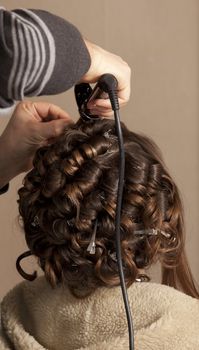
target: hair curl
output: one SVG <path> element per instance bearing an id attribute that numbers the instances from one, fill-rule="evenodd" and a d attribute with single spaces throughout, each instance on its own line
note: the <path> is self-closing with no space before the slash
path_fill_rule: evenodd
<path id="1" fill-rule="evenodd" d="M 59 138 L 53 144 L 40 148 L 36 153 L 33 164 L 33 168 L 25 177 L 23 187 L 19 189 L 19 211 L 23 221 L 26 241 L 31 253 L 38 257 L 38 262 L 45 274 L 46 278 L 53 288 L 60 283 L 67 283 L 74 295 L 76 289 L 84 287 L 91 291 L 100 286 L 115 286 L 120 284 L 117 263 L 113 257 L 115 250 L 115 214 L 118 180 L 119 152 L 114 121 L 104 119 L 89 123 L 84 123 L 80 120 L 75 124 L 71 124 Z M 147 268 L 159 260 L 162 265 L 162 283 L 178 288 L 195 297 L 199 296 L 194 283 L 185 254 L 184 245 L 183 212 L 178 190 L 163 162 L 160 152 L 154 142 L 148 138 L 130 131 L 122 124 L 125 152 L 126 167 L 121 220 L 121 245 L 126 285 L 130 286 L 135 280 L 140 268 Z M 149 229 L 154 228 L 163 231 L 169 235 L 146 236 L 139 238 L 134 234 L 134 230 Z M 96 253 L 91 255 L 87 250 L 97 218 L 98 222 L 96 237 Z M 18 271 L 20 272 L 18 260 Z"/>

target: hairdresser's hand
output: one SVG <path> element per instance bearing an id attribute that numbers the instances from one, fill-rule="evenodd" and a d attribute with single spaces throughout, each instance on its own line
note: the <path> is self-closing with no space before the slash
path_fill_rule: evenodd
<path id="1" fill-rule="evenodd" d="M 1 188 L 14 177 L 20 173 L 29 170 L 32 166 L 32 162 L 35 152 L 38 148 L 51 142 L 62 133 L 67 124 L 72 122 L 71 118 L 67 113 L 57 106 L 46 102 L 20 102 L 17 106 L 6 128 L 0 138 L 0 188 Z"/>
<path id="2" fill-rule="evenodd" d="M 124 105 L 128 102 L 130 95 L 130 86 L 131 70 L 127 63 L 120 57 L 109 52 L 96 45 L 86 40 L 85 41 L 91 57 L 91 65 L 88 71 L 81 80 L 81 82 L 93 83 L 97 82 L 101 75 L 107 73 L 111 73 L 117 78 L 118 82 L 118 94 L 120 106 Z M 88 108 L 89 108 L 92 114 L 96 114 L 109 117 L 113 114 L 111 107 L 110 101 L 103 99 L 98 99 L 88 104 Z"/>

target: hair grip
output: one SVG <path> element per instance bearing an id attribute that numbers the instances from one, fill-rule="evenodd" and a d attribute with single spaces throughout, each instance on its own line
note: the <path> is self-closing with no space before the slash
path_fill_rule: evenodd
<path id="1" fill-rule="evenodd" d="M 35 227 L 39 227 L 39 219 L 37 215 L 36 215 L 33 220 L 33 222 L 31 222 L 31 226 Z"/>
<path id="2" fill-rule="evenodd" d="M 96 241 L 95 243 L 96 237 L 97 227 L 98 223 L 98 219 L 96 219 L 95 222 L 94 228 L 91 238 L 90 242 L 87 248 L 87 251 L 92 255 L 94 255 L 96 250 L 95 247 L 96 249 Z"/>
<path id="3" fill-rule="evenodd" d="M 134 235 L 139 236 L 145 236 L 143 235 L 150 236 L 158 236 L 158 234 L 160 234 L 164 236 L 166 238 L 171 238 L 171 234 L 169 233 L 167 233 L 159 229 L 145 229 L 141 230 L 136 230 L 134 231 Z"/>

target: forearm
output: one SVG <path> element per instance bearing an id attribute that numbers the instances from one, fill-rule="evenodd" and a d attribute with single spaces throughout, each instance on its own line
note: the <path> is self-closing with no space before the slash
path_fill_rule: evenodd
<path id="1" fill-rule="evenodd" d="M 64 19 L 46 11 L 21 9 L 19 10 L 7 11 L 0 6 L 0 64 L 1 68 L 0 77 L 0 107 L 4 108 L 12 105 L 14 100 L 23 100 L 25 96 L 49 95 L 56 94 L 67 90 L 77 83 L 90 67 L 90 56 L 84 41 L 78 29 Z"/>

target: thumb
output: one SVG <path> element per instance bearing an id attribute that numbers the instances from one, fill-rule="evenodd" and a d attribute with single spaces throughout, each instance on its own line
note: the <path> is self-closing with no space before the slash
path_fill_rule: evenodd
<path id="1" fill-rule="evenodd" d="M 41 138 L 45 141 L 47 141 L 53 138 L 55 138 L 62 134 L 67 127 L 71 124 L 73 124 L 72 118 L 71 120 L 57 119 L 59 120 L 53 120 L 49 122 L 45 122 L 39 123 L 40 125 L 40 131 L 39 133 Z"/>

